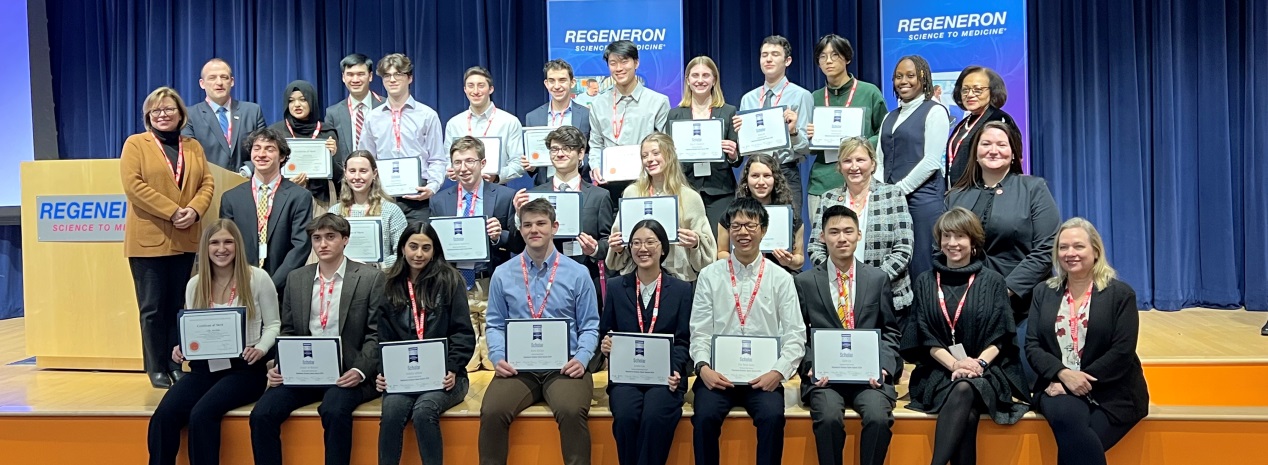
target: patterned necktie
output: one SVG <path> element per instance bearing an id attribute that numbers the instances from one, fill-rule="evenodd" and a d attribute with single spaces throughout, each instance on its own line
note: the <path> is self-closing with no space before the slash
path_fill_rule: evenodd
<path id="1" fill-rule="evenodd" d="M 838 270 L 837 275 L 839 287 L 838 294 L 838 302 L 837 311 L 839 319 L 845 329 L 853 329 L 852 320 L 852 313 L 849 309 L 849 282 Z"/>
<path id="2" fill-rule="evenodd" d="M 227 138 L 229 134 L 229 123 L 227 115 L 227 108 L 221 106 L 216 112 L 223 135 Z"/>
<path id="3" fill-rule="evenodd" d="M 364 111 L 365 103 L 358 103 L 355 115 L 355 124 L 354 147 L 359 146 L 359 141 L 361 137 L 364 120 Z"/>
<path id="4" fill-rule="evenodd" d="M 268 206 L 270 186 L 264 185 L 259 188 L 257 199 L 257 226 L 261 244 L 267 244 L 267 226 L 269 210 Z"/>
<path id="5" fill-rule="evenodd" d="M 774 94 L 773 90 L 767 89 L 765 94 L 763 103 L 761 108 L 770 108 L 773 106 Z"/>
<path id="6" fill-rule="evenodd" d="M 464 279 L 468 290 L 471 290 L 474 286 L 476 273 L 475 269 L 459 268 L 460 273 Z M 472 203 L 473 201 L 473 197 L 472 192 L 464 192 L 463 199 L 463 205 L 462 210 L 457 213 L 461 216 L 466 216 L 466 211 L 473 211 Z"/>
<path id="7" fill-rule="evenodd" d="M 557 191 L 564 192 L 571 190 L 569 184 L 565 182 L 561 182 L 557 187 Z"/>

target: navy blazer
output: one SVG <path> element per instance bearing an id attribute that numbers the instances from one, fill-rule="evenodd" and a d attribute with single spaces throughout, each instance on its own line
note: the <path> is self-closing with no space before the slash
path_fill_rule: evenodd
<path id="1" fill-rule="evenodd" d="M 574 101 L 571 106 L 572 125 L 580 130 L 585 140 L 589 141 L 590 125 L 589 118 L 590 112 L 588 108 L 583 105 L 578 104 Z M 544 127 L 550 125 L 550 101 L 527 113 L 524 119 L 524 127 Z M 535 186 L 549 183 L 550 177 L 545 173 L 549 170 L 538 168 L 533 177 Z M 588 157 L 583 154 L 581 158 L 582 167 L 578 170 L 584 179 L 589 179 L 589 168 L 586 164 Z"/>
<path id="2" fill-rule="evenodd" d="M 692 362 L 689 355 L 690 333 L 690 318 L 692 306 L 693 292 L 692 284 L 673 277 L 668 273 L 663 273 L 660 305 L 656 325 L 651 329 L 653 333 L 674 335 L 673 347 L 671 353 L 671 369 L 678 372 L 681 377 L 677 390 L 685 392 L 687 388 L 687 378 L 692 372 Z M 636 272 L 607 279 L 607 286 L 610 290 L 604 299 L 603 311 L 600 317 L 599 335 L 601 339 L 611 331 L 622 332 L 639 333 L 638 318 L 636 313 L 637 281 Z M 643 308 L 644 325 L 651 325 L 652 308 Z"/>
<path id="3" fill-rule="evenodd" d="M 515 211 L 513 207 L 514 190 L 500 184 L 483 181 L 480 195 L 483 205 L 483 216 L 497 218 L 502 226 L 502 231 L 497 241 L 491 244 L 491 260 L 486 268 L 476 267 L 487 269 L 489 273 L 512 256 L 523 251 L 523 242 L 516 239 L 519 235 L 514 222 Z M 429 204 L 430 217 L 457 216 L 458 201 L 457 190 L 459 185 L 453 184 L 443 189 L 431 198 Z"/>
<path id="4" fill-rule="evenodd" d="M 229 105 L 231 124 L 231 141 L 226 140 L 217 117 L 206 100 L 190 106 L 188 124 L 181 130 L 182 134 L 200 141 L 206 155 L 207 162 L 237 173 L 249 160 L 250 147 L 245 144 L 251 133 L 266 126 L 260 107 L 254 103 L 231 99 Z"/>
<path id="5" fill-rule="evenodd" d="M 272 210 L 269 215 L 267 227 L 268 241 L 267 248 L 268 256 L 262 267 L 271 277 L 281 296 L 289 273 L 305 265 L 311 251 L 311 240 L 305 229 L 312 218 L 313 197 L 308 190 L 283 178 L 274 196 Z M 220 218 L 232 220 L 239 229 L 243 237 L 245 252 L 248 262 L 253 265 L 259 265 L 259 236 L 257 228 L 258 214 L 252 189 L 253 179 L 247 181 L 225 192 L 222 197 L 219 213 Z"/>

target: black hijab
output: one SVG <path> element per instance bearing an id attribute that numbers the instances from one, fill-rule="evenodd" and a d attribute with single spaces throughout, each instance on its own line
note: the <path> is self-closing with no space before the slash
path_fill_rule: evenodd
<path id="1" fill-rule="evenodd" d="M 294 137 L 301 138 L 308 138 L 312 136 L 321 120 L 319 113 L 321 108 L 314 88 L 308 81 L 296 80 L 287 85 L 283 94 L 284 119 L 290 126 Z M 296 119 L 289 110 L 290 96 L 294 91 L 299 91 L 310 106 L 307 116 L 303 119 Z"/>

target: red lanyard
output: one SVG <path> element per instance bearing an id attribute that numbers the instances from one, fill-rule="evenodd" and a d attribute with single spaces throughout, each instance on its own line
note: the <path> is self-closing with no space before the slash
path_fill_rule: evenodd
<path id="1" fill-rule="evenodd" d="M 1089 284 L 1088 288 L 1084 295 L 1084 302 L 1077 308 L 1068 287 L 1066 291 L 1065 296 L 1070 307 L 1071 316 L 1068 320 L 1070 335 L 1072 340 L 1073 350 L 1080 358 L 1082 355 L 1082 349 L 1080 346 L 1080 337 L 1079 328 L 1088 318 L 1087 311 L 1090 305 L 1090 299 L 1095 282 Z"/>
<path id="2" fill-rule="evenodd" d="M 279 173 L 276 183 L 270 183 L 270 191 L 266 200 L 267 204 L 264 216 L 257 218 L 257 226 L 258 232 L 262 232 L 267 228 L 267 224 L 273 208 L 274 204 L 273 200 L 280 187 L 282 177 Z M 258 191 L 259 186 L 253 180 L 251 181 L 253 200 L 258 202 L 259 198 Z"/>
<path id="3" fill-rule="evenodd" d="M 488 112 L 493 112 L 488 119 L 486 127 L 481 137 L 485 137 L 488 133 L 492 126 L 493 119 L 496 115 L 496 109 L 494 105 L 490 104 Z M 468 127 L 467 132 L 469 136 L 473 135 L 472 124 L 472 119 L 475 113 L 470 111 L 468 113 Z"/>
<path id="4" fill-rule="evenodd" d="M 232 133 L 233 127 L 232 118 L 229 117 L 229 106 L 232 100 L 228 100 L 221 108 L 224 108 L 226 112 L 227 125 L 225 133 L 225 137 L 232 150 Z M 210 106 L 214 103 L 207 97 L 206 101 Z"/>
<path id="5" fill-rule="evenodd" d="M 941 286 L 941 274 L 936 272 L 936 281 L 938 289 L 938 299 L 941 310 L 951 330 L 952 344 L 955 345 L 955 338 L 956 326 L 961 315 L 964 306 L 969 296 L 969 291 L 975 279 L 975 274 L 970 276 L 967 286 L 959 302 L 953 319 L 948 313 L 943 290 Z"/>
<path id="6" fill-rule="evenodd" d="M 184 158 L 183 142 L 179 136 L 177 140 L 177 149 L 178 153 L 177 162 L 174 164 L 167 158 L 166 153 L 162 145 L 159 141 L 157 136 L 153 136 L 155 142 L 158 147 L 160 154 L 167 163 L 168 167 L 172 171 L 174 180 L 179 188 L 180 182 L 183 175 L 185 156 Z"/>
<path id="7" fill-rule="evenodd" d="M 954 136 L 948 144 L 947 153 L 948 167 L 952 164 L 958 151 L 958 149 L 971 132 L 973 127 L 985 117 L 979 115 L 978 119 L 964 127 L 963 135 L 962 135 L 957 142 Z M 969 118 L 967 117 L 958 125 L 963 127 Z"/>
<path id="8" fill-rule="evenodd" d="M 559 254 L 556 255 L 546 287 L 545 296 L 544 294 L 540 308 L 535 308 L 529 284 L 529 279 L 527 263 L 526 252 L 521 255 L 521 263 L 526 291 L 528 305 L 531 317 L 535 319 L 541 318 L 545 311 L 547 303 L 559 265 Z"/>
<path id="9" fill-rule="evenodd" d="M 849 208 L 854 211 L 858 214 L 861 214 L 866 206 L 868 201 L 868 193 L 863 193 L 857 196 L 850 195 L 849 202 Z M 858 204 L 856 209 L 856 199 L 860 197 L 862 198 L 862 202 Z M 847 196 L 849 193 L 847 189 Z"/>
<path id="10" fill-rule="evenodd" d="M 467 210 L 464 216 L 466 217 L 470 217 L 474 216 L 476 201 L 478 198 L 478 192 L 471 190 L 472 198 L 467 206 Z M 458 211 L 462 211 L 463 193 L 463 189 L 461 185 L 457 185 L 458 201 Z"/>
<path id="11" fill-rule="evenodd" d="M 289 121 L 284 121 L 285 124 L 292 138 L 296 138 L 297 137 Z M 321 129 L 321 122 L 319 121 L 316 126 L 316 128 L 310 138 L 311 139 L 316 139 Z"/>
<path id="12" fill-rule="evenodd" d="M 850 107 L 856 91 L 858 84 L 858 78 L 853 78 L 854 83 L 849 94 L 845 103 L 844 107 Z M 829 97 L 830 93 L 829 89 L 825 86 L 824 90 L 825 102 L 824 107 L 831 107 L 829 101 Z"/>
<path id="13" fill-rule="evenodd" d="M 735 291 L 733 294 L 735 298 L 736 311 L 741 327 L 746 326 L 747 317 L 751 311 L 752 307 L 756 300 L 757 296 L 764 273 L 765 260 L 759 257 L 760 262 L 757 276 L 747 307 L 742 310 L 734 264 L 732 260 L 727 260 L 731 283 Z"/>
<path id="14" fill-rule="evenodd" d="M 785 81 L 785 84 L 781 87 L 779 92 L 773 100 L 771 105 L 772 107 L 777 106 L 782 99 L 782 96 L 787 87 L 790 83 L 790 81 Z M 758 107 L 764 107 L 765 102 L 765 98 L 766 92 L 763 92 L 759 99 Z M 764 85 L 763 88 L 765 90 L 770 90 L 766 89 Z"/>
<path id="15" fill-rule="evenodd" d="M 556 122 L 556 113 L 550 110 L 551 119 L 550 123 L 550 127 L 556 127 L 561 126 L 564 121 L 564 119 L 568 112 L 572 109 L 568 108 L 563 111 L 557 114 L 558 118 L 558 122 Z"/>
<path id="16" fill-rule="evenodd" d="M 392 116 L 392 126 L 395 139 L 395 147 L 398 151 L 402 149 L 402 133 L 400 125 L 400 119 L 403 118 L 403 112 L 405 108 L 404 107 L 400 110 L 391 110 Z"/>
<path id="17" fill-rule="evenodd" d="M 656 281 L 655 296 L 651 320 L 649 327 L 644 328 L 644 320 L 641 307 L 642 301 L 642 283 L 636 278 L 636 311 L 640 332 L 649 333 L 653 332 L 658 316 L 661 293 L 661 289 L 663 273 L 659 273 Z"/>
<path id="18" fill-rule="evenodd" d="M 425 321 L 425 317 L 426 311 L 425 307 L 419 307 L 416 300 L 414 287 L 412 281 L 407 281 L 408 290 L 411 304 L 411 312 L 413 316 L 416 327 L 416 333 L 419 340 L 424 339 Z"/>
<path id="19" fill-rule="evenodd" d="M 855 323 L 855 319 L 851 303 L 848 297 L 848 289 L 847 284 L 852 287 L 855 280 L 853 264 L 852 263 L 848 274 L 843 274 L 840 270 L 836 270 L 836 277 L 839 285 L 838 292 L 839 305 L 843 306 L 846 310 L 842 323 L 845 324 L 845 329 L 854 329 Z"/>
<path id="20" fill-rule="evenodd" d="M 620 112 L 619 120 L 617 114 L 617 105 L 626 98 L 620 95 L 614 88 L 613 94 L 614 96 L 614 102 L 612 108 L 613 115 L 612 118 L 612 125 L 613 139 L 619 142 L 619 138 L 625 121 L 625 115 L 628 110 L 629 105 L 627 104 L 624 111 Z"/>
<path id="21" fill-rule="evenodd" d="M 335 289 L 335 285 L 336 276 L 329 281 L 329 288 L 327 288 L 327 281 L 318 273 L 318 277 L 320 284 L 318 296 L 319 302 L 319 319 L 321 328 L 324 334 L 328 324 L 330 307 L 332 303 L 333 293 Z"/>

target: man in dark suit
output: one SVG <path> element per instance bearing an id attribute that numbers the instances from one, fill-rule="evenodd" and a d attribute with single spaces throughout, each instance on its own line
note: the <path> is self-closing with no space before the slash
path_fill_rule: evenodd
<path id="1" fill-rule="evenodd" d="M 251 147 L 242 142 L 254 131 L 265 127 L 265 122 L 258 104 L 231 99 L 230 92 L 235 84 L 230 66 L 223 59 L 213 58 L 204 65 L 199 82 L 200 87 L 205 90 L 206 99 L 190 107 L 188 124 L 182 130 L 182 135 L 197 139 L 203 147 L 208 162 L 229 170 L 242 173 L 246 176 L 251 176 L 245 154 Z"/>
<path id="2" fill-rule="evenodd" d="M 488 346 L 484 336 L 484 314 L 487 307 L 489 277 L 496 267 L 523 250 L 523 241 L 519 239 L 512 226 L 514 191 L 500 184 L 484 181 L 481 172 L 486 162 L 484 144 L 473 136 L 464 136 L 453 143 L 450 149 L 450 160 L 457 183 L 439 191 L 431 200 L 429 207 L 430 217 L 455 216 L 467 217 L 482 216 L 486 217 L 486 230 L 490 241 L 491 261 L 486 263 L 455 263 L 468 285 L 468 297 L 473 326 L 477 329 L 477 347 L 467 371 L 475 371 L 483 367 L 491 371 L 494 367 L 488 359 Z"/>
<path id="3" fill-rule="evenodd" d="M 524 118 L 524 127 L 551 127 L 572 126 L 581 131 L 584 140 L 589 140 L 589 108 L 572 101 L 572 90 L 575 83 L 573 69 L 569 63 L 561 59 L 555 59 L 546 63 L 544 67 L 545 78 L 544 83 L 551 97 L 550 101 L 529 112 Z M 534 177 L 534 185 L 546 184 L 554 174 L 552 169 L 543 170 L 525 167 Z M 585 178 L 589 177 L 589 167 L 583 159 L 579 172 Z"/>
<path id="4" fill-rule="evenodd" d="M 348 97 L 326 108 L 324 125 L 335 128 L 339 146 L 338 153 L 349 154 L 357 148 L 365 122 L 371 110 L 382 105 L 386 99 L 370 90 L 373 79 L 373 60 L 361 53 L 354 53 L 345 57 L 340 63 L 342 71 L 342 80 L 349 93 Z"/>
<path id="5" fill-rule="evenodd" d="M 253 132 L 247 140 L 251 150 L 251 162 L 254 173 L 249 181 L 227 191 L 222 195 L 219 216 L 231 220 L 238 226 L 246 243 L 238 245 L 244 248 L 249 263 L 259 266 L 269 273 L 281 295 L 289 272 L 304 265 L 310 255 L 311 243 L 305 229 L 312 217 L 313 197 L 307 189 L 281 177 L 280 166 L 289 158 L 290 150 L 283 135 L 277 131 L 265 128 Z"/>
<path id="6" fill-rule="evenodd" d="M 828 247 L 830 260 L 793 278 L 802 305 L 803 318 L 808 328 L 807 350 L 800 372 L 803 403 L 811 409 L 812 425 L 820 465 L 842 465 L 845 439 L 844 410 L 848 404 L 861 416 L 863 425 L 859 449 L 863 465 L 883 465 L 892 435 L 893 410 L 897 396 L 893 383 L 901 374 L 902 362 L 898 354 L 899 331 L 893 308 L 890 280 L 884 272 L 855 259 L 854 255 L 860 236 L 857 215 L 845 205 L 828 207 L 823 216 L 821 239 Z M 833 330 L 851 329 L 880 330 L 880 353 L 881 379 L 870 379 L 867 384 L 829 384 L 828 377 L 816 377 L 814 371 L 813 328 Z"/>
<path id="7" fill-rule="evenodd" d="M 343 255 L 350 233 L 349 222 L 334 214 L 328 213 L 315 219 L 308 228 L 319 262 L 296 270 L 289 274 L 281 308 L 281 336 L 338 336 L 341 341 L 343 366 L 348 368 L 332 387 L 288 387 L 275 364 L 268 371 L 269 388 L 255 405 L 250 417 L 251 433 L 255 464 L 282 464 L 280 429 L 282 424 L 296 408 L 320 401 L 319 412 L 325 432 L 325 461 L 326 465 L 350 463 L 352 442 L 352 413 L 359 405 L 377 397 L 373 380 L 378 374 L 380 355 L 378 344 L 377 321 L 387 305 L 384 275 L 374 267 L 349 260 Z"/>

